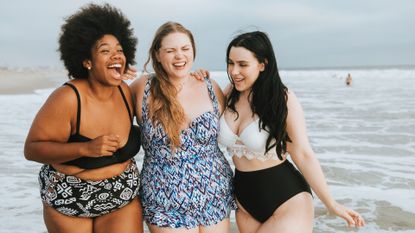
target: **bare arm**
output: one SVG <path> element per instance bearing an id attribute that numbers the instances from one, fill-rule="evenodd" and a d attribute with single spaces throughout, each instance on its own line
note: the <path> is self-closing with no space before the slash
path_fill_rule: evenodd
<path id="1" fill-rule="evenodd" d="M 30 129 L 25 143 L 24 152 L 26 159 L 48 164 L 61 163 L 84 156 L 90 156 L 90 157 L 111 155 L 119 147 L 119 138 L 115 135 L 104 135 L 86 143 L 66 143 L 75 124 L 76 119 L 77 101 L 75 94 L 69 87 L 63 86 L 54 91 L 49 97 L 37 114 Z"/>
<path id="2" fill-rule="evenodd" d="M 331 195 L 324 175 L 320 165 L 314 153 L 308 140 L 303 110 L 298 100 L 293 92 L 289 91 L 287 105 L 288 109 L 287 124 L 287 131 L 289 136 L 292 141 L 291 143 L 287 143 L 287 149 L 294 162 L 319 198 L 329 210 L 331 212 L 345 219 L 350 226 L 354 225 L 355 226 L 360 227 L 364 225 L 364 221 L 358 213 L 341 205 L 334 200 Z"/>
<path id="3" fill-rule="evenodd" d="M 225 88 L 224 91 L 225 98 L 227 98 L 230 94 L 232 90 L 233 86 L 230 82 Z"/>

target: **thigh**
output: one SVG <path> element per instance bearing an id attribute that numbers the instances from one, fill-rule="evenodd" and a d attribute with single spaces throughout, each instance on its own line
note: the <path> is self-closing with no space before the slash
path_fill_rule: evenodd
<path id="1" fill-rule="evenodd" d="M 261 223 L 259 222 L 254 218 L 238 203 L 238 208 L 235 213 L 236 221 L 238 228 L 238 229 L 240 233 L 247 233 L 256 232 L 261 225 Z"/>
<path id="2" fill-rule="evenodd" d="M 312 232 L 313 227 L 314 209 L 311 194 L 307 192 L 302 192 L 289 199 L 280 206 L 277 209 L 269 219 L 265 223 L 261 225 L 257 232 L 260 233 L 278 232 L 285 233 L 294 233 L 301 232 L 303 233 Z"/>
<path id="3" fill-rule="evenodd" d="M 125 206 L 120 209 L 105 215 L 95 218 L 94 223 L 94 233 L 104 233 L 108 232 L 109 233 L 113 232 L 134 233 L 142 233 L 143 231 L 142 211 L 140 202 L 137 196 L 132 202 Z"/>
<path id="4" fill-rule="evenodd" d="M 202 226 L 201 225 L 199 233 L 228 233 L 230 230 L 230 222 L 229 218 L 225 218 L 225 219 L 221 221 L 216 224 L 208 226 Z"/>
<path id="5" fill-rule="evenodd" d="M 85 218 L 68 216 L 60 213 L 51 207 L 44 204 L 43 211 L 44 221 L 46 226 L 49 233 L 84 233 L 93 232 L 93 220 L 90 218 Z"/>
<path id="6" fill-rule="evenodd" d="M 194 228 L 190 229 L 184 228 L 176 228 L 160 227 L 150 224 L 148 224 L 148 227 L 151 233 L 199 233 L 199 227 Z"/>

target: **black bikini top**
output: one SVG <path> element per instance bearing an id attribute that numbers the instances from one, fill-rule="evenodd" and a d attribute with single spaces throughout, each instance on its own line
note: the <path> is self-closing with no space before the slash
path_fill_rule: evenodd
<path id="1" fill-rule="evenodd" d="M 121 94 L 125 104 L 128 111 L 129 116 L 131 120 L 131 127 L 128 138 L 127 143 L 121 148 L 114 152 L 113 156 L 93 157 L 82 157 L 63 163 L 63 164 L 76 166 L 85 169 L 91 169 L 103 167 L 114 164 L 123 162 L 135 156 L 139 152 L 141 144 L 140 132 L 139 127 L 133 124 L 133 120 L 131 116 L 131 112 L 128 103 L 122 90 L 120 86 L 117 86 Z M 75 134 L 69 136 L 68 142 L 87 142 L 93 140 L 80 134 L 79 129 L 80 129 L 81 105 L 80 96 L 78 91 L 74 85 L 70 83 L 63 84 L 70 86 L 75 92 L 77 96 L 77 100 L 78 104 L 77 109 L 77 117 L 76 130 Z"/>

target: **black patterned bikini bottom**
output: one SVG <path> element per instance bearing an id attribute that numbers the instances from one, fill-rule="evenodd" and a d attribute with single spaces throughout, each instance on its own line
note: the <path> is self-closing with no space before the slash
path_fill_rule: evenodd
<path id="1" fill-rule="evenodd" d="M 112 212 L 128 204 L 137 196 L 139 185 L 139 172 L 135 161 L 133 160 L 120 175 L 106 179 L 95 181 L 83 180 L 74 176 L 66 175 L 57 171 L 51 165 L 43 165 L 39 173 L 40 192 L 42 201 L 64 215 L 79 217 L 87 217 L 91 218 L 101 216 Z"/>

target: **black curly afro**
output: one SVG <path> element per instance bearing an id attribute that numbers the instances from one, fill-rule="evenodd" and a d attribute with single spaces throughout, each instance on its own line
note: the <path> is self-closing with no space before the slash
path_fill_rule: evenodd
<path id="1" fill-rule="evenodd" d="M 122 47 L 126 58 L 126 67 L 135 63 L 135 55 L 137 42 L 137 38 L 133 35 L 134 33 L 130 22 L 123 14 L 120 10 L 108 4 L 100 5 L 92 4 L 88 4 L 72 15 L 65 20 L 65 24 L 61 28 L 61 32 L 59 40 L 59 51 L 61 55 L 61 59 L 67 69 L 69 78 L 87 79 L 88 75 L 88 71 L 83 65 L 83 61 L 87 59 L 91 59 L 91 50 L 94 44 L 105 35 L 108 34 L 115 36 L 118 40 Z"/>

